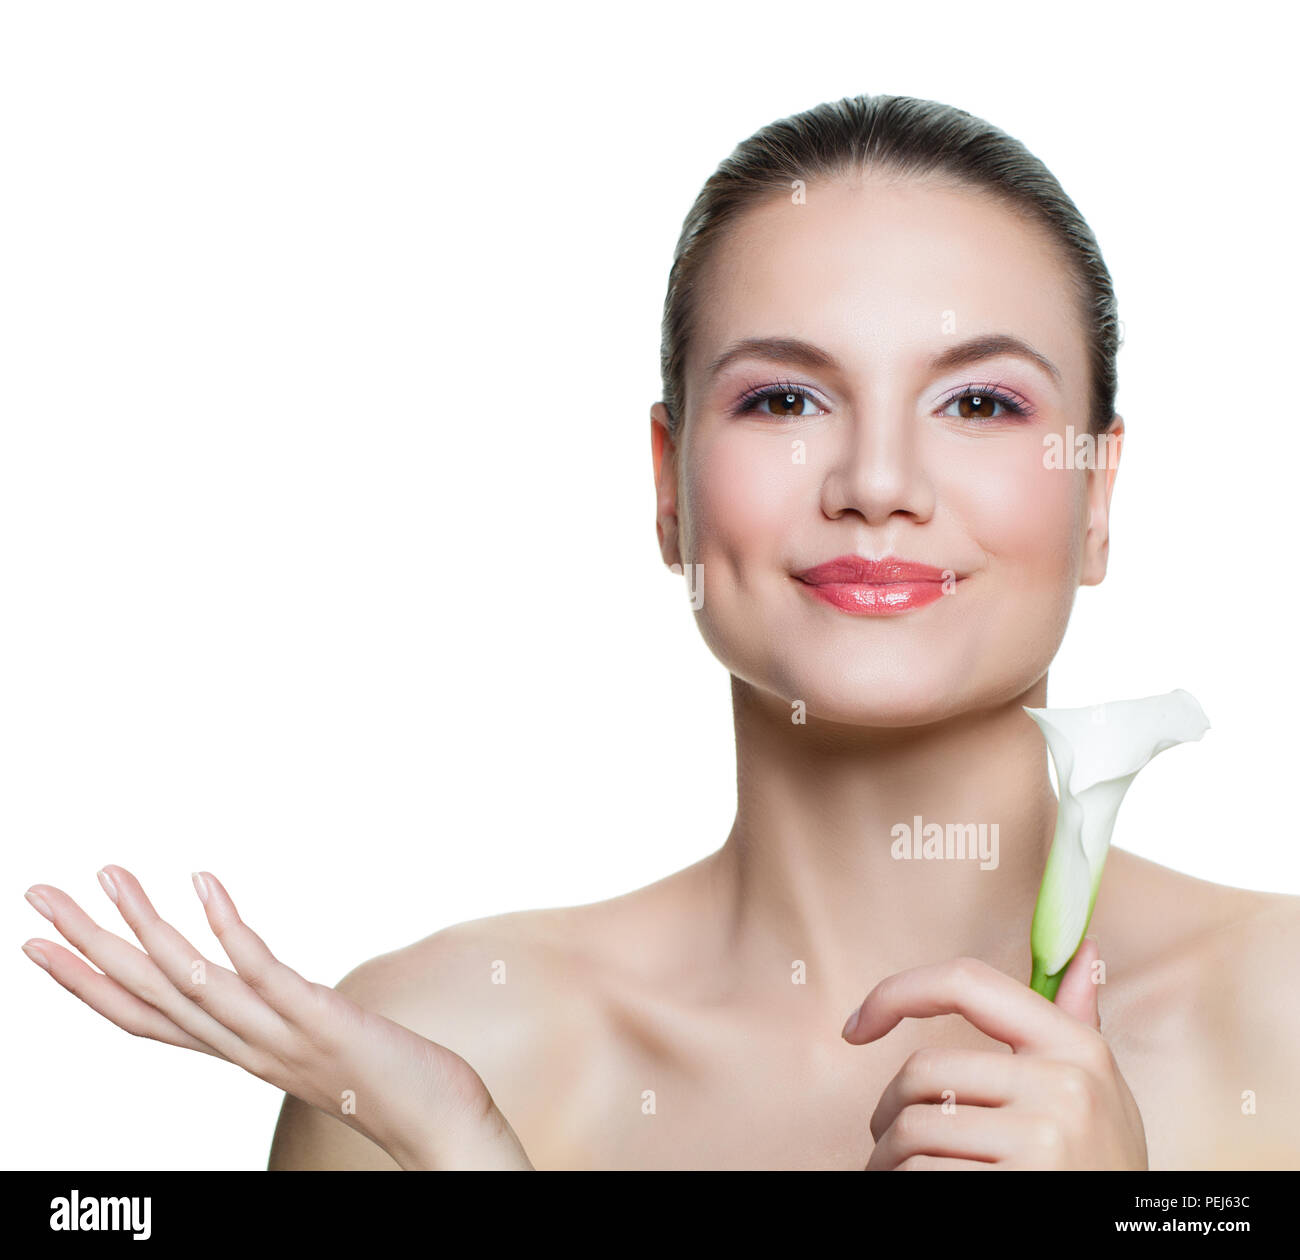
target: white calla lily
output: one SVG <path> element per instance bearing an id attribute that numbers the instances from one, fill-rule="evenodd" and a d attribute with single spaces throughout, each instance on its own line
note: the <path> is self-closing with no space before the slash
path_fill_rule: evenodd
<path id="1" fill-rule="evenodd" d="M 1031 926 L 1032 988 L 1054 1000 L 1061 976 L 1085 935 L 1093 910 L 1115 820 L 1124 795 L 1137 773 L 1159 752 L 1184 742 L 1199 740 L 1210 725 L 1200 705 L 1189 693 L 1181 689 L 1162 695 L 1073 709 L 1024 708 L 1042 731 L 1056 769 L 1059 804 L 1054 835 Z"/>

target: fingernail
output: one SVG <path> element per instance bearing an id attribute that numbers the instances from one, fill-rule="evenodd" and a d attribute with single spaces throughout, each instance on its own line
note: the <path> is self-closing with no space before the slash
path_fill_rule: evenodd
<path id="1" fill-rule="evenodd" d="M 44 900 L 37 894 L 29 890 L 25 895 L 30 904 L 42 915 L 46 918 L 52 921 L 53 918 L 51 910 Z"/>
<path id="2" fill-rule="evenodd" d="M 851 1013 L 845 1024 L 841 1034 L 842 1038 L 847 1039 L 855 1030 L 859 1021 L 861 1010 L 861 1005 Z"/>
<path id="3" fill-rule="evenodd" d="M 208 889 L 206 881 L 201 873 L 196 872 L 192 874 L 192 879 L 197 892 L 202 902 L 206 904 L 208 900 Z"/>
<path id="4" fill-rule="evenodd" d="M 118 904 L 118 893 L 112 878 L 103 868 L 97 872 L 99 881 L 107 894 L 114 903 Z"/>
<path id="5" fill-rule="evenodd" d="M 24 944 L 22 947 L 24 953 L 34 962 L 46 970 L 50 971 L 50 964 L 43 952 L 36 947 Z"/>

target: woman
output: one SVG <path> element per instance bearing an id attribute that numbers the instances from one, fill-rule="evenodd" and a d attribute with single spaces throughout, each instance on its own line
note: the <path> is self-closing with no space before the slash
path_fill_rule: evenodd
<path id="1" fill-rule="evenodd" d="M 727 842 L 696 865 L 606 903 L 511 914 L 455 926 L 360 966 L 331 991 L 277 964 L 212 875 L 195 877 L 212 927 L 237 970 L 212 964 L 157 917 L 134 877 L 113 865 L 100 878 L 147 953 L 100 931 L 65 893 L 38 884 L 32 900 L 105 976 L 50 941 L 26 946 L 62 985 L 127 1031 L 225 1057 L 288 1092 L 270 1159 L 274 1168 L 1150 1168 L 1300 1166 L 1300 1096 L 1289 1058 L 1300 1028 L 1293 960 L 1300 948 L 1300 898 L 1216 886 L 1113 850 L 1087 940 L 1072 960 L 1054 1004 L 1029 989 L 1028 928 L 1056 817 L 1041 735 L 1022 707 L 1046 704 L 1046 677 L 1080 585 L 1102 581 L 1123 420 L 1114 413 L 1118 324 L 1109 275 L 1089 229 L 1050 173 L 1014 139 L 962 111 L 913 98 L 855 97 L 768 126 L 741 145 L 708 182 L 683 226 L 664 311 L 663 398 L 650 411 L 662 559 L 685 574 L 704 640 L 732 675 L 739 804 Z M 893 828 L 916 819 L 985 825 L 999 839 L 996 860 L 898 861 Z M 1090 433 L 1107 458 L 1059 467 L 1044 451 Z"/>

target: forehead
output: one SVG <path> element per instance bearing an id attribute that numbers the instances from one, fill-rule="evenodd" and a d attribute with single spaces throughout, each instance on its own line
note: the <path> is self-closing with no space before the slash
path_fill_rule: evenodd
<path id="1" fill-rule="evenodd" d="M 814 341 L 853 371 L 891 371 L 927 361 L 944 342 L 985 333 L 1008 333 L 1023 338 L 1058 365 L 1066 394 L 1087 389 L 1086 345 L 1069 273 L 1048 231 L 977 191 L 940 183 L 869 176 L 808 185 L 804 205 L 780 195 L 750 209 L 732 224 L 705 266 L 687 370 L 696 373 L 727 345 L 745 337 L 788 336 Z"/>

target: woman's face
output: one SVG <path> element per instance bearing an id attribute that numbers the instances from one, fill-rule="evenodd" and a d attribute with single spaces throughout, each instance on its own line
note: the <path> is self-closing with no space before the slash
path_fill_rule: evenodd
<path id="1" fill-rule="evenodd" d="M 667 436 L 663 404 L 652 409 L 660 538 L 666 563 L 688 565 L 701 633 L 730 672 L 782 702 L 804 701 L 808 715 L 860 725 L 913 726 L 1019 697 L 1043 676 L 1063 637 L 1076 589 L 1105 576 L 1108 507 L 1116 449 L 1105 472 L 1088 471 L 1075 440 L 1088 429 L 1089 386 L 1085 341 L 1065 269 L 1043 231 L 969 189 L 869 178 L 808 185 L 804 204 L 780 197 L 753 209 L 735 224 L 706 267 L 686 370 L 686 418 L 675 445 Z M 937 571 L 907 583 L 898 570 L 807 573 L 844 556 L 905 561 Z M 960 362 L 959 347 L 993 337 L 1017 338 L 1051 366 L 1007 350 Z M 758 338 L 803 343 L 734 353 L 738 343 Z M 1074 468 L 1047 457 L 1046 435 L 1056 435 Z"/>

